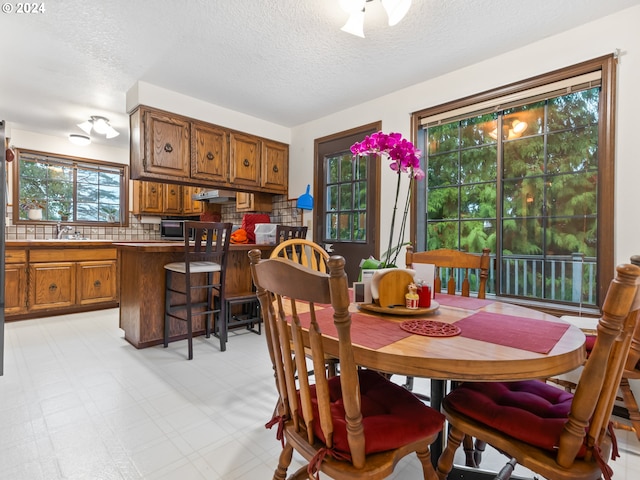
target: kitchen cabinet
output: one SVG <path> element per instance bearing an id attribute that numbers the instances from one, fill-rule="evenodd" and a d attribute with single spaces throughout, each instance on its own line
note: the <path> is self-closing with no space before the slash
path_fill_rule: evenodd
<path id="1" fill-rule="evenodd" d="M 163 208 L 163 213 L 171 215 L 178 215 L 182 213 L 182 187 L 174 184 L 162 184 Z"/>
<path id="2" fill-rule="evenodd" d="M 152 173 L 185 178 L 189 177 L 190 153 L 190 123 L 183 118 L 156 111 L 144 111 L 142 122 L 144 126 L 144 156 L 142 160 L 146 170 Z"/>
<path id="3" fill-rule="evenodd" d="M 68 248 L 32 249 L 29 254 L 29 273 L 30 277 L 29 296 L 29 311 L 55 309 L 116 301 L 118 296 L 116 284 L 117 266 L 117 248 L 109 246 L 108 248 Z"/>
<path id="4" fill-rule="evenodd" d="M 204 202 L 195 200 L 193 200 L 192 196 L 203 191 L 205 189 L 198 187 L 193 187 L 183 186 L 182 213 L 185 215 L 198 215 L 204 212 Z"/>
<path id="5" fill-rule="evenodd" d="M 193 201 L 191 197 L 193 193 L 203 190 L 197 187 L 189 187 L 173 184 L 165 184 L 156 182 L 134 181 L 133 194 L 133 205 L 132 212 L 137 215 L 143 214 L 150 215 L 198 215 L 203 212 L 203 207 L 202 202 Z"/>
<path id="6" fill-rule="evenodd" d="M 258 187 L 260 185 L 261 161 L 261 156 L 260 141 L 255 137 L 239 134 L 230 134 L 230 183 L 234 186 Z"/>
<path id="7" fill-rule="evenodd" d="M 116 260 L 103 260 L 101 261 L 85 261 L 76 263 L 77 287 L 77 303 L 80 305 L 85 305 L 111 301 L 117 298 L 117 289 L 116 280 L 117 264 Z"/>
<path id="8" fill-rule="evenodd" d="M 236 212 L 272 212 L 272 194 L 238 192 L 236 195 Z"/>
<path id="9" fill-rule="evenodd" d="M 288 145 L 265 140 L 262 143 L 261 164 L 262 168 L 261 177 L 261 185 L 273 192 L 279 192 L 283 194 L 287 194 L 288 172 Z"/>
<path id="10" fill-rule="evenodd" d="M 22 249 L 18 250 L 7 249 L 5 253 L 5 316 L 23 313 L 27 311 L 27 255 L 26 250 Z"/>
<path id="11" fill-rule="evenodd" d="M 222 185 L 228 184 L 229 174 L 228 134 L 225 130 L 200 123 L 192 123 L 192 149 L 193 153 L 191 167 L 191 177 L 195 179 L 209 180 Z"/>
<path id="12" fill-rule="evenodd" d="M 238 191 L 286 194 L 288 190 L 288 145 L 190 118 L 141 105 L 135 108 L 130 115 L 130 162 L 132 179 L 210 188 L 232 189 Z"/>
<path id="13" fill-rule="evenodd" d="M 71 262 L 49 262 L 45 263 L 30 263 L 29 270 L 30 283 L 29 294 L 29 311 L 48 310 L 64 307 L 69 307 L 75 304 L 76 295 L 75 280 L 76 282 L 75 264 Z"/>

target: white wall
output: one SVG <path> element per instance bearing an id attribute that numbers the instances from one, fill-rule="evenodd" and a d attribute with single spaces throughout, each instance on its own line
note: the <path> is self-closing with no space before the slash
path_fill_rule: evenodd
<path id="1" fill-rule="evenodd" d="M 616 135 L 615 264 L 629 261 L 631 255 L 640 253 L 640 224 L 637 220 L 637 206 L 640 202 L 640 190 L 637 186 L 640 179 L 640 154 L 635 130 L 638 124 L 637 114 L 640 110 L 640 19 L 640 5 L 613 15 L 508 53 L 334 114 L 293 128 L 290 155 L 289 196 L 294 197 L 308 183 L 313 184 L 313 157 L 314 139 L 380 120 L 384 132 L 399 132 L 410 139 L 410 114 L 416 111 L 585 61 L 621 50 L 618 74 Z M 380 239 L 388 238 L 392 204 L 395 191 L 395 174 L 385 174 L 386 166 L 382 167 Z M 422 61 L 428 62 L 428 50 Z"/>
<path id="2" fill-rule="evenodd" d="M 138 105 L 144 105 L 149 106 L 221 126 L 285 143 L 290 143 L 291 129 L 264 120 L 199 100 L 195 98 L 159 87 L 148 83 L 139 81 L 127 92 L 126 99 L 127 112 L 131 112 Z"/>

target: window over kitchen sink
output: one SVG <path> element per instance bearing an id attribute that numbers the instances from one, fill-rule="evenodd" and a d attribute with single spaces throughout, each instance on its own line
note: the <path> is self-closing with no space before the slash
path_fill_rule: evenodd
<path id="1" fill-rule="evenodd" d="M 18 150 L 13 189 L 13 222 L 18 223 L 65 222 L 81 224 L 115 224 L 124 225 L 128 224 L 126 193 L 128 182 L 128 166 L 89 159 L 64 156 L 24 150 Z"/>

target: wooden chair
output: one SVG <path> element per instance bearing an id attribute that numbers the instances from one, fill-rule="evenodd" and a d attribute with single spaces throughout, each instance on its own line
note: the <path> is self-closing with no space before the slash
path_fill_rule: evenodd
<path id="1" fill-rule="evenodd" d="M 219 316 L 218 321 L 225 325 L 225 270 L 232 227 L 232 223 L 208 222 L 185 222 L 185 232 L 193 231 L 195 240 L 190 242 L 189 235 L 185 235 L 185 261 L 168 263 L 164 267 L 166 280 L 164 330 L 164 347 L 168 347 L 168 342 L 172 319 L 187 322 L 188 356 L 189 361 L 193 358 L 193 318 L 197 316 L 205 316 L 205 335 L 209 339 L 215 315 Z M 224 352 L 226 339 L 226 327 L 220 335 L 220 347 Z M 205 292 L 198 295 L 194 293 L 198 291 Z"/>
<path id="2" fill-rule="evenodd" d="M 483 440 L 511 458 L 501 478 L 508 478 L 516 462 L 546 478 L 557 480 L 595 480 L 603 477 L 609 480 L 612 472 L 606 461 L 608 454 L 614 458 L 617 453 L 612 447 L 612 430 L 609 422 L 618 387 L 630 347 L 632 334 L 639 318 L 640 298 L 638 287 L 640 268 L 633 265 L 620 265 L 607 293 L 597 331 L 597 340 L 582 372 L 575 395 L 543 381 L 535 380 L 516 382 L 464 382 L 445 397 L 441 406 L 450 426 L 447 447 L 438 460 L 438 477 L 443 480 L 451 470 L 455 451 L 465 434 Z"/>
<path id="3" fill-rule="evenodd" d="M 633 332 L 629 353 L 619 386 L 622 394 L 622 400 L 632 427 L 620 422 L 612 422 L 615 428 L 633 431 L 640 442 L 640 413 L 637 401 L 628 380 L 640 380 L 640 325 Z M 582 329 L 586 336 L 586 343 L 587 355 L 589 357 L 595 343 L 597 323 L 597 319 L 587 317 L 563 316 L 562 319 Z M 567 392 L 574 392 L 577 385 L 574 377 L 579 374 L 579 370 L 558 377 L 548 378 L 547 381 L 562 386 Z M 631 264 L 640 266 L 640 255 L 631 256 Z"/>
<path id="4" fill-rule="evenodd" d="M 327 262 L 329 258 L 329 254 L 319 245 L 311 241 L 302 238 L 287 240 L 278 244 L 271 253 L 270 258 L 280 257 L 289 259 L 299 264 L 320 272 L 327 272 Z"/>
<path id="5" fill-rule="evenodd" d="M 282 225 L 278 224 L 276 228 L 276 245 L 284 241 L 292 239 L 305 239 L 308 231 L 308 227 L 304 226 L 292 226 Z"/>
<path id="6" fill-rule="evenodd" d="M 414 264 L 418 263 L 435 265 L 434 292 L 441 293 L 442 282 L 441 277 L 444 273 L 447 277 L 447 294 L 452 295 L 459 294 L 466 297 L 470 297 L 470 289 L 469 274 L 470 270 L 476 270 L 479 274 L 477 298 L 486 299 L 486 285 L 489 274 L 490 250 L 485 247 L 481 255 L 448 249 L 441 249 L 419 252 L 414 252 L 413 246 L 409 245 L 406 249 L 406 268 L 413 268 Z M 470 436 L 464 439 L 464 449 L 466 457 L 466 465 L 475 468 L 479 467 L 485 446 L 481 441 L 474 442 Z M 414 381 L 413 377 L 408 377 L 405 384 L 406 388 L 413 391 Z M 456 284 L 456 279 L 458 275 L 462 276 L 461 290 L 457 293 Z M 428 399 L 426 395 L 418 394 L 421 398 Z M 446 268 L 446 272 L 441 271 Z"/>
<path id="7" fill-rule="evenodd" d="M 447 293 L 451 295 L 456 295 L 456 275 L 461 274 L 463 278 L 460 292 L 462 296 L 470 296 L 469 270 L 479 270 L 479 280 L 477 297 L 483 300 L 486 296 L 486 285 L 489 273 L 490 250 L 485 247 L 481 255 L 448 249 L 441 249 L 419 252 L 414 252 L 413 245 L 406 246 L 406 267 L 411 269 L 414 263 L 432 264 L 436 267 L 434 283 L 434 293 L 441 293 L 441 269 L 448 269 Z"/>
<path id="8" fill-rule="evenodd" d="M 334 479 L 382 479 L 391 474 L 397 461 L 413 451 L 421 461 L 425 479 L 436 479 L 435 472 L 431 463 L 429 447 L 443 427 L 443 416 L 423 403 L 406 389 L 394 384 L 376 372 L 357 368 L 355 363 L 350 334 L 351 321 L 347 275 L 344 270 L 344 257 L 334 256 L 328 260 L 328 273 L 318 272 L 285 258 L 262 259 L 260 250 L 249 251 L 253 278 L 261 304 L 270 354 L 274 367 L 279 398 L 277 413 L 267 427 L 278 424 L 278 438 L 284 444 L 273 479 L 284 480 L 295 450 L 309 463 L 289 478 L 313 478 L 320 471 Z M 337 330 L 341 371 L 339 376 L 316 375 L 311 378 L 306 372 L 305 347 L 310 348 L 316 373 L 322 371 L 325 355 L 321 333 L 317 321 L 318 310 L 328 310 Z M 300 327 L 303 321 L 309 324 L 308 333 Z"/>
<path id="9" fill-rule="evenodd" d="M 311 241 L 301 238 L 294 238 L 282 242 L 271 253 L 270 258 L 276 258 L 280 257 L 289 259 L 304 266 L 320 272 L 327 272 L 327 263 L 330 255 L 319 245 Z M 330 355 L 326 355 L 325 363 L 329 373 L 332 377 L 336 375 L 338 366 L 338 360 Z M 308 372 L 312 373 L 313 369 Z"/>

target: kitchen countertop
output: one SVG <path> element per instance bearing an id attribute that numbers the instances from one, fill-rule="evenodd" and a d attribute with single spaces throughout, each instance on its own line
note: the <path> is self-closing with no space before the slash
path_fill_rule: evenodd
<path id="1" fill-rule="evenodd" d="M 90 246 L 94 247 L 99 246 L 110 246 L 115 242 L 111 240 L 89 239 L 83 240 L 33 239 L 26 239 L 24 240 L 7 240 L 4 244 L 8 247 L 35 247 L 58 248 L 76 248 L 80 246 Z"/>
<path id="2" fill-rule="evenodd" d="M 138 241 L 116 240 L 87 239 L 83 240 L 43 239 L 26 239 L 24 240 L 7 240 L 4 244 L 8 247 L 34 247 L 57 248 L 76 248 L 80 246 L 89 246 L 94 247 L 107 246 L 111 245 L 122 248 L 133 248 L 147 251 L 160 250 L 173 250 L 178 251 L 184 249 L 184 243 L 180 242 L 166 241 Z M 248 251 L 254 248 L 273 248 L 273 245 L 261 244 L 230 244 L 230 250 L 244 250 Z"/>

